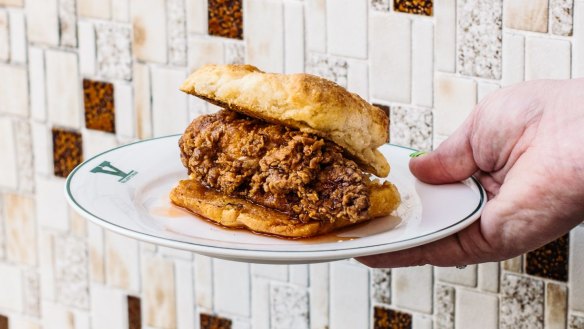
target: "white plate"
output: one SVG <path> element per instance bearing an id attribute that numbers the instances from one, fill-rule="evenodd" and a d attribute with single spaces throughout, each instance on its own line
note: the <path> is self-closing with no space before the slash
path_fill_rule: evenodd
<path id="1" fill-rule="evenodd" d="M 396 185 L 402 196 L 402 204 L 392 216 L 378 219 L 322 237 L 304 240 L 281 239 L 252 233 L 247 231 L 225 229 L 194 216 L 171 204 L 168 197 L 170 191 L 180 179 L 187 178 L 187 173 L 180 161 L 178 142 L 179 135 L 175 135 L 142 141 L 118 147 L 91 158 L 80 165 L 69 175 L 66 185 L 66 197 L 73 208 L 86 218 L 107 229 L 138 239 L 161 245 L 187 250 L 214 257 L 239 261 L 263 263 L 308 263 L 330 261 L 404 249 L 431 242 L 454 233 L 466 227 L 478 218 L 486 201 L 485 192 L 478 182 L 473 178 L 460 183 L 444 185 L 427 185 L 415 179 L 408 168 L 410 149 L 392 145 L 384 145 L 379 150 L 389 159 L 392 169 L 388 179 Z"/>

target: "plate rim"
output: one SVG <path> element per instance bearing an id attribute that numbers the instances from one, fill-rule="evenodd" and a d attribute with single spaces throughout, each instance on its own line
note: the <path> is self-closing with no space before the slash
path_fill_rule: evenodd
<path id="1" fill-rule="evenodd" d="M 237 258 L 248 258 L 266 260 L 280 260 L 289 259 L 293 260 L 304 259 L 314 259 L 317 255 L 324 259 L 328 255 L 336 259 L 359 256 L 381 252 L 385 249 L 389 251 L 405 249 L 432 242 L 449 235 L 457 228 L 463 229 L 478 219 L 487 201 L 485 190 L 475 177 L 471 176 L 466 180 L 471 180 L 479 190 L 479 198 L 477 206 L 467 216 L 448 226 L 436 231 L 402 240 L 364 246 L 356 246 L 342 249 L 310 250 L 297 251 L 293 250 L 261 250 L 245 248 L 222 247 L 178 240 L 163 237 L 144 232 L 140 232 L 117 224 L 93 214 L 78 203 L 71 191 L 71 182 L 77 172 L 91 161 L 108 153 L 137 144 L 168 138 L 175 138 L 183 134 L 172 134 L 135 141 L 106 150 L 84 161 L 73 169 L 66 179 L 64 192 L 68 203 L 82 216 L 97 225 L 126 236 L 159 245 L 208 254 L 210 255 Z M 417 149 L 385 142 L 385 145 L 415 151 Z M 430 239 L 417 241 L 426 236 L 434 236 Z M 265 258 L 262 254 L 270 256 Z"/>

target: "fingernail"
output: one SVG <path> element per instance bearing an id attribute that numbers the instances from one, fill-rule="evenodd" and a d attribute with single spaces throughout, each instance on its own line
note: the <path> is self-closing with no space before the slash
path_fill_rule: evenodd
<path id="1" fill-rule="evenodd" d="M 422 156 L 427 154 L 427 152 L 423 151 L 418 151 L 411 153 L 409 156 L 409 157 L 414 158 Z"/>

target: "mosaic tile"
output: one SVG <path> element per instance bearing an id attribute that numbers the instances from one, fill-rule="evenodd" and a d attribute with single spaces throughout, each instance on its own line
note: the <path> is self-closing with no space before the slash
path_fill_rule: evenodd
<path id="1" fill-rule="evenodd" d="M 246 16 L 245 27 L 246 61 L 258 67 L 267 72 L 283 72 L 285 65 L 285 23 L 284 6 L 282 1 L 247 1 L 245 14 Z"/>
<path id="2" fill-rule="evenodd" d="M 98 73 L 102 76 L 109 78 L 130 80 L 132 76 L 131 32 L 130 28 L 124 25 L 108 24 L 96 24 L 96 35 L 97 63 Z"/>
<path id="3" fill-rule="evenodd" d="M 379 303 L 390 304 L 391 300 L 391 269 L 372 269 L 371 271 L 372 279 L 371 283 L 372 297 L 374 301 Z"/>
<path id="4" fill-rule="evenodd" d="M 464 0 L 458 2 L 457 14 L 458 18 L 457 36 L 458 40 L 457 45 L 457 62 L 458 72 L 467 75 L 492 79 L 500 79 L 502 60 L 501 54 L 502 50 L 502 0 Z"/>
<path id="5" fill-rule="evenodd" d="M 390 9 L 390 0 L 371 0 L 371 8 L 378 11 L 389 11 Z"/>
<path id="6" fill-rule="evenodd" d="M 67 237 L 55 238 L 55 273 L 57 298 L 60 303 L 66 305 L 84 309 L 89 307 L 89 291 L 88 256 L 87 247 L 83 239 L 71 236 Z"/>
<path id="7" fill-rule="evenodd" d="M 546 282 L 545 303 L 544 327 L 552 329 L 561 328 L 566 328 L 567 300 L 568 291 L 567 286 L 551 282 Z"/>
<path id="8" fill-rule="evenodd" d="M 127 296 L 128 312 L 128 329 L 142 329 L 141 316 L 141 302 L 140 298 L 132 296 Z"/>
<path id="9" fill-rule="evenodd" d="M 571 315 L 570 318 L 568 325 L 568 329 L 584 329 L 584 316 Z"/>
<path id="10" fill-rule="evenodd" d="M 434 15 L 433 14 L 433 0 L 394 0 L 394 11 L 406 13 L 430 16 Z"/>
<path id="11" fill-rule="evenodd" d="M 200 329 L 232 329 L 232 320 L 225 318 L 209 314 L 200 313 Z"/>
<path id="12" fill-rule="evenodd" d="M 5 227 L 6 255 L 7 259 L 15 263 L 24 264 L 32 266 L 37 264 L 36 241 L 35 199 L 27 196 L 18 194 L 6 193 L 4 196 L 4 213 L 5 217 L 4 222 Z"/>
<path id="13" fill-rule="evenodd" d="M 500 311 L 500 329 L 543 329 L 544 307 L 544 286 L 543 281 L 512 274 L 505 274 L 502 279 L 501 288 Z"/>
<path id="14" fill-rule="evenodd" d="M 158 258 L 149 258 L 143 258 L 142 264 L 143 294 L 144 302 L 142 311 L 144 315 L 144 325 L 159 328 L 176 328 L 176 304 L 174 262 Z"/>
<path id="15" fill-rule="evenodd" d="M 574 5 L 573 0 L 550 0 L 551 28 L 552 33 L 558 35 L 567 36 L 571 36 L 573 31 L 573 9 Z"/>
<path id="16" fill-rule="evenodd" d="M 40 315 L 40 278 L 38 273 L 34 269 L 30 269 L 23 272 L 24 288 L 24 312 L 29 315 L 37 317 Z"/>
<path id="17" fill-rule="evenodd" d="M 166 2 L 167 16 L 168 49 L 169 53 L 169 63 L 177 65 L 186 65 L 187 47 L 186 18 L 185 0 L 170 0 Z"/>
<path id="18" fill-rule="evenodd" d="M 10 57 L 9 29 L 9 25 L 8 12 L 4 10 L 0 10 L 0 61 L 8 61 Z"/>
<path id="19" fill-rule="evenodd" d="M 407 313 L 389 309 L 380 307 L 374 307 L 373 321 L 373 329 L 408 329 L 412 328 L 412 315 Z"/>
<path id="20" fill-rule="evenodd" d="M 19 190 L 23 192 L 34 192 L 34 156 L 36 155 L 31 152 L 32 148 L 32 135 L 30 123 L 24 120 L 15 120 L 16 140 L 16 153 L 18 172 Z"/>
<path id="21" fill-rule="evenodd" d="M 130 0 L 130 12 L 131 16 L 133 37 L 132 50 L 135 57 L 139 60 L 159 63 L 163 64 L 167 62 L 168 53 L 167 46 L 166 15 L 166 0 L 151 0 L 147 1 L 141 0 Z"/>
<path id="22" fill-rule="evenodd" d="M 115 118 L 114 95 L 114 87 L 112 83 L 84 79 L 83 82 L 85 116 L 86 128 L 108 132 L 115 133 Z"/>
<path id="23" fill-rule="evenodd" d="M 270 291 L 270 305 L 271 309 L 270 313 L 272 325 L 277 328 L 285 328 L 308 329 L 309 325 L 309 313 L 308 294 L 306 289 L 284 284 L 272 284 Z"/>
<path id="24" fill-rule="evenodd" d="M 0 314 L 0 329 L 9 329 L 9 324 L 8 317 Z"/>
<path id="25" fill-rule="evenodd" d="M 423 109 L 395 106 L 391 108 L 390 115 L 391 128 L 390 129 L 390 139 L 392 143 L 421 150 L 428 151 L 432 149 L 432 144 L 433 118 L 431 109 Z"/>
<path id="26" fill-rule="evenodd" d="M 435 322 L 434 325 L 435 329 L 454 329 L 454 316 L 455 294 L 455 289 L 449 286 L 438 284 L 435 286 L 434 305 Z"/>
<path id="27" fill-rule="evenodd" d="M 243 40 L 243 15 L 242 0 L 208 0 L 208 31 L 209 35 Z"/>
<path id="28" fill-rule="evenodd" d="M 82 141 L 82 137 L 80 133 L 73 131 L 57 128 L 52 128 L 53 152 L 53 157 L 54 175 L 61 177 L 66 177 L 76 166 L 82 162 L 83 158 Z"/>
<path id="29" fill-rule="evenodd" d="M 525 259 L 525 273 L 542 277 L 566 282 L 568 280 L 569 256 L 569 235 L 566 235 L 556 240 L 551 242 L 540 248 L 526 254 Z"/>
<path id="30" fill-rule="evenodd" d="M 76 5 L 75 0 L 59 0 L 59 18 L 60 40 L 61 45 L 64 46 L 76 47 L 77 45 L 76 24 L 77 20 L 76 13 Z"/>
<path id="31" fill-rule="evenodd" d="M 306 64 L 306 72 L 315 75 L 331 80 L 344 87 L 347 87 L 347 82 L 348 64 L 346 60 L 339 58 L 318 54 L 310 54 Z"/>
<path id="32" fill-rule="evenodd" d="M 232 42 L 229 43 L 225 43 L 224 49 L 225 57 L 225 64 L 245 64 L 245 44 L 242 43 Z"/>
<path id="33" fill-rule="evenodd" d="M 505 14 L 504 21 L 504 25 L 508 28 L 536 32 L 548 32 L 548 12 L 549 0 L 510 0 L 508 1 L 504 1 L 504 10 Z"/>

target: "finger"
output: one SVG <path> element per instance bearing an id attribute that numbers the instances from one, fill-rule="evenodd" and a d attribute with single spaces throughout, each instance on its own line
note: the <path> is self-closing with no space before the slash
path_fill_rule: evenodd
<path id="1" fill-rule="evenodd" d="M 412 158 L 409 165 L 411 172 L 420 180 L 427 183 L 434 184 L 453 183 L 470 177 L 478 168 L 473 156 L 472 148 L 470 142 L 469 134 L 472 128 L 472 114 L 457 130 L 434 151 L 420 157 Z"/>

